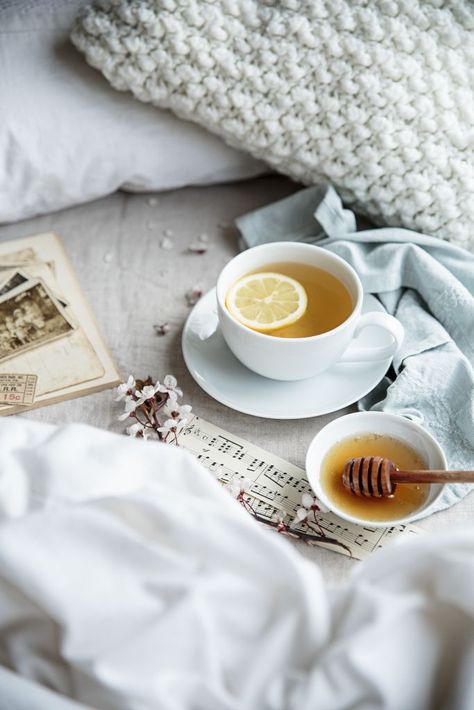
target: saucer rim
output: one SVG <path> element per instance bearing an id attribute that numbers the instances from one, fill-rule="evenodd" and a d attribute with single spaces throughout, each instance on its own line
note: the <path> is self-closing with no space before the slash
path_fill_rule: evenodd
<path id="1" fill-rule="evenodd" d="M 248 409 L 243 406 L 237 406 L 229 401 L 215 389 L 206 387 L 207 381 L 200 379 L 195 367 L 192 367 L 189 361 L 189 353 L 187 354 L 185 341 L 191 328 L 190 324 L 197 308 L 202 304 L 203 300 L 208 298 L 216 291 L 215 287 L 205 293 L 189 314 L 183 328 L 181 340 L 181 350 L 186 367 L 190 375 L 203 391 L 216 401 L 232 410 L 246 415 L 264 419 L 278 420 L 280 421 L 309 419 L 337 412 L 355 403 L 372 391 L 382 380 L 387 373 L 392 363 L 393 357 L 388 358 L 379 362 L 384 363 L 383 372 L 369 387 L 358 394 L 355 398 L 351 395 L 348 401 L 337 406 L 311 413 L 297 414 L 274 415 L 267 413 L 262 414 L 254 409 Z M 385 314 L 386 310 L 381 302 L 372 294 L 363 293 L 362 309 L 367 298 L 373 301 L 374 310 Z M 334 366 L 351 367 L 351 365 L 358 365 L 362 363 L 339 363 Z M 306 379 L 308 382 L 325 374 L 323 373 Z M 269 379 L 252 372 L 256 377 L 260 377 L 264 380 Z"/>

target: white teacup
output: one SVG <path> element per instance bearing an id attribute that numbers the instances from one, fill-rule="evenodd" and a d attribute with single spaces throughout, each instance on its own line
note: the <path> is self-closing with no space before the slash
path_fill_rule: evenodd
<path id="1" fill-rule="evenodd" d="M 329 368 L 337 362 L 354 362 L 383 360 L 393 356 L 402 343 L 404 332 L 400 322 L 388 314 L 373 312 L 361 315 L 363 296 L 362 284 L 354 269 L 340 257 L 322 248 L 302 243 L 288 242 L 276 242 L 255 247 L 241 253 L 230 261 L 221 272 L 217 282 L 218 316 L 223 337 L 234 355 L 251 370 L 263 376 L 278 380 L 299 380 L 314 376 Z M 321 268 L 338 278 L 347 288 L 352 298 L 354 306 L 351 315 L 339 326 L 322 334 L 301 338 L 282 338 L 256 332 L 239 323 L 228 311 L 225 304 L 226 294 L 235 281 L 246 274 L 273 263 L 296 262 Z M 388 345 L 373 347 L 362 347 L 352 342 L 355 337 L 364 327 L 376 325 L 391 333 L 392 341 Z"/>

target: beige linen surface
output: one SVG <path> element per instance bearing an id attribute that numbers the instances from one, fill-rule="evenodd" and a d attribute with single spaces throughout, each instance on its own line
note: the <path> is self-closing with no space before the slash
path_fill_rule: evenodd
<path id="1" fill-rule="evenodd" d="M 237 184 L 179 190 L 151 196 L 119 193 L 95 202 L 0 228 L 0 241 L 52 230 L 61 235 L 85 293 L 97 317 L 99 324 L 123 375 L 151 375 L 158 379 L 169 373 L 176 375 L 185 393 L 185 400 L 192 404 L 198 415 L 263 447 L 303 467 L 307 445 L 316 432 L 330 420 L 356 408 L 349 408 L 330 415 L 299 421 L 277 421 L 260 419 L 237 413 L 214 401 L 197 386 L 185 369 L 180 346 L 182 326 L 190 310 L 185 301 L 185 292 L 196 285 L 206 291 L 212 287 L 221 268 L 238 250 L 236 230 L 229 225 L 236 216 L 285 196 L 299 188 L 282 177 L 271 176 Z M 82 422 L 120 432 L 125 426 L 115 419 L 121 410 L 111 390 L 27 413 L 28 418 L 55 423 Z M 338 582 L 356 563 L 336 553 L 297 544 L 301 552 L 319 563 L 327 579 Z M 428 530 L 441 529 L 472 518 L 474 498 L 471 494 L 454 508 L 421 521 L 419 525 Z M 209 251 L 202 256 L 186 252 L 188 247 L 196 241 L 201 233 L 209 236 Z M 156 336 L 153 324 L 170 323 L 170 332 L 164 336 Z M 165 230 L 171 230 L 172 250 L 161 248 Z"/>

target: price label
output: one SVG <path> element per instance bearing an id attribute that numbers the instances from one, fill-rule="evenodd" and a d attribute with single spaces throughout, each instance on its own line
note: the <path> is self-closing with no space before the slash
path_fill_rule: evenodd
<path id="1" fill-rule="evenodd" d="M 19 405 L 26 405 L 33 404 L 35 399 L 35 393 L 37 382 L 37 375 L 29 374 L 0 374 L 0 404 Z"/>

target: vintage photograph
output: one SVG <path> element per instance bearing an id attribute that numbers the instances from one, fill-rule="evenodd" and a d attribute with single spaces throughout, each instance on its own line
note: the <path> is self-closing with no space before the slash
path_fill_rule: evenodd
<path id="1" fill-rule="evenodd" d="M 20 272 L 16 272 L 7 279 L 4 283 L 0 285 L 0 297 L 13 290 L 17 288 L 28 281 L 28 278 Z"/>
<path id="2" fill-rule="evenodd" d="M 31 282 L 22 285 L 0 299 L 0 360 L 16 355 L 28 349 L 41 345 L 68 334 L 74 330 L 72 325 L 63 314 L 43 284 L 39 282 Z"/>
<path id="3" fill-rule="evenodd" d="M 50 278 L 54 278 L 54 264 L 51 262 L 38 262 L 28 265 L 28 270 L 5 270 L 7 275 L 4 282 L 0 281 L 0 297 L 15 289 L 29 281 L 36 281 L 39 279 L 45 284 L 49 285 L 51 289 L 51 293 L 56 301 L 63 308 L 68 308 L 68 303 L 64 299 L 59 297 L 50 283 Z M 3 275 L 0 271 L 0 277 Z"/>

